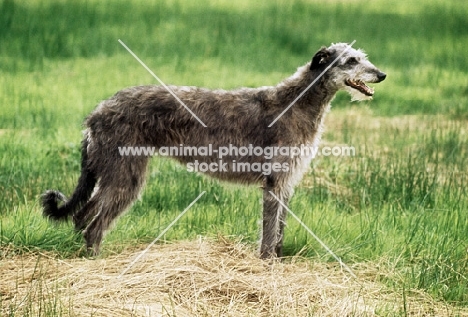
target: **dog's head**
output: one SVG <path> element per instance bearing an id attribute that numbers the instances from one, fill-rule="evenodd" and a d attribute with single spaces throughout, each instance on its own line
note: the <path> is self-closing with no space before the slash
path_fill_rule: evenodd
<path id="1" fill-rule="evenodd" d="M 326 70 L 323 76 L 329 79 L 328 83 L 338 90 L 341 89 L 346 90 L 351 96 L 353 100 L 362 100 L 371 99 L 374 94 L 374 89 L 368 86 L 367 83 L 377 83 L 382 81 L 386 78 L 386 74 L 381 71 L 368 61 L 367 56 L 363 51 L 354 49 L 349 45 L 345 43 L 332 44 L 330 47 L 322 47 L 314 56 L 310 65 L 311 70 L 320 74 Z"/>

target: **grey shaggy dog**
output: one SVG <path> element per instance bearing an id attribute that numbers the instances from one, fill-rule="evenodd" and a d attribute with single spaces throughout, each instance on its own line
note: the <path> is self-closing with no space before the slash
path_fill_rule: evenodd
<path id="1" fill-rule="evenodd" d="M 91 254 L 98 254 L 103 235 L 113 221 L 134 202 L 144 184 L 149 157 L 140 155 L 121 155 L 118 148 L 148 146 L 158 148 L 185 145 L 195 147 L 205 147 L 211 144 L 214 149 L 231 145 L 239 148 L 251 145 L 257 147 L 282 147 L 317 146 L 321 137 L 324 118 L 337 91 L 346 89 L 357 100 L 372 98 L 374 91 L 365 83 L 376 83 L 385 79 L 386 75 L 369 62 L 364 52 L 351 48 L 348 44 L 341 43 L 320 49 L 307 64 L 299 68 L 295 74 L 273 87 L 243 88 L 230 91 L 170 86 L 170 88 L 208 127 L 204 127 L 162 86 L 142 86 L 127 88 L 116 93 L 113 97 L 100 103 L 84 122 L 86 128 L 82 145 L 81 175 L 76 188 L 69 200 L 59 191 L 48 190 L 42 197 L 43 212 L 45 216 L 55 220 L 64 220 L 72 217 L 76 230 L 83 232 L 87 247 Z M 270 192 L 274 194 L 286 205 L 293 194 L 293 189 L 309 166 L 313 155 L 276 155 L 270 158 L 263 156 L 242 156 L 237 153 L 232 153 L 222 161 L 265 164 L 269 163 L 288 168 L 277 169 L 267 173 L 260 171 L 235 171 L 230 167 L 222 171 L 207 171 L 208 175 L 224 180 L 247 184 L 260 184 L 263 189 L 263 227 L 260 251 L 261 258 L 282 257 L 283 232 L 287 211 Z M 218 163 L 218 156 L 188 155 L 178 155 L 173 158 L 185 164 L 193 162 Z M 315 79 L 316 81 L 301 98 L 270 127 L 269 126 Z M 321 73 L 331 65 L 329 69 L 320 77 Z"/>

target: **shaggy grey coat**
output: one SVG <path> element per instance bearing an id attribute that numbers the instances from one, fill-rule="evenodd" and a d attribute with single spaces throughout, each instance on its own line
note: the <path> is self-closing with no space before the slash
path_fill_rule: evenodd
<path id="1" fill-rule="evenodd" d="M 263 148 L 276 146 L 295 147 L 303 145 L 317 146 L 321 136 L 324 117 L 337 91 L 341 89 L 347 90 L 355 98 L 361 99 L 373 96 L 373 90 L 364 83 L 384 81 L 386 75 L 369 62 L 362 51 L 353 49 L 349 45 L 340 43 L 321 48 L 309 63 L 299 68 L 295 74 L 274 87 L 244 88 L 230 91 L 170 86 L 171 90 L 205 123 L 205 128 L 162 86 L 138 86 L 119 91 L 111 98 L 100 103 L 85 121 L 86 130 L 82 145 L 82 171 L 77 187 L 69 200 L 58 191 L 47 191 L 42 198 L 44 215 L 56 220 L 66 219 L 72 215 L 76 229 L 83 232 L 87 246 L 92 253 L 97 254 L 105 231 L 114 219 L 127 209 L 138 196 L 144 182 L 149 156 L 121 155 L 119 147 L 132 147 L 151 146 L 157 148 L 184 145 L 198 147 L 211 145 L 215 148 L 232 145 L 238 147 L 250 145 Z M 313 155 L 297 156 L 277 155 L 268 159 L 263 156 L 251 156 L 229 155 L 222 160 L 229 162 L 227 170 L 206 173 L 223 180 L 249 184 L 261 184 L 263 189 L 263 227 L 260 252 L 262 259 L 282 255 L 283 232 L 287 211 L 269 192 L 273 193 L 286 205 L 293 194 L 293 189 L 309 166 Z M 261 171 L 235 171 L 231 168 L 233 161 L 248 163 L 278 163 L 285 168 L 268 174 Z M 201 162 L 219 162 L 218 156 L 179 155 L 174 158 L 182 163 Z M 314 81 L 316 81 L 299 100 L 270 127 L 268 126 Z"/>

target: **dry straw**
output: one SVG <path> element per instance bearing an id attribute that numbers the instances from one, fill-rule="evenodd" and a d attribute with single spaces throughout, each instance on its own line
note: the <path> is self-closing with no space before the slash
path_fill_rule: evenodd
<path id="1" fill-rule="evenodd" d="M 141 250 L 125 251 L 121 254 L 93 260 L 84 258 L 60 260 L 46 254 L 27 254 L 3 259 L 0 263 L 0 315 L 63 316 L 263 316 L 403 316 L 452 316 L 451 307 L 435 302 L 427 295 L 415 292 L 406 292 L 406 296 L 391 291 L 376 281 L 383 274 L 387 274 L 370 265 L 356 265 L 352 268 L 359 278 L 354 280 L 339 270 L 339 266 L 313 262 L 299 258 L 291 258 L 282 263 L 278 262 L 268 263 L 259 259 L 248 246 L 221 238 L 216 241 L 201 238 L 197 241 L 180 242 L 155 246 L 122 277 L 118 277 L 122 271 Z M 458 316 L 468 316 L 467 312 L 457 310 Z"/>

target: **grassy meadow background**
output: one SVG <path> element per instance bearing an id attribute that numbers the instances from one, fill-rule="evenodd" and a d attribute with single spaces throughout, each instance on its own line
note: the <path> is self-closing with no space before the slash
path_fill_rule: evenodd
<path id="1" fill-rule="evenodd" d="M 66 259 L 84 256 L 81 237 L 74 234 L 71 224 L 53 226 L 42 218 L 37 198 L 46 189 L 59 189 L 68 195 L 72 192 L 79 176 L 82 120 L 98 103 L 124 87 L 157 83 L 117 41 L 122 39 L 165 83 L 219 88 L 252 87 L 276 84 L 309 60 L 322 45 L 356 40 L 355 47 L 364 49 L 373 63 L 388 74 L 386 81 L 375 86 L 375 97 L 371 102 L 350 103 L 348 94 L 339 93 L 326 120 L 326 131 L 323 138 L 326 145 L 350 145 L 356 148 L 356 157 L 318 157 L 296 191 L 289 207 L 345 262 L 358 271 L 361 263 L 379 268 L 388 273 L 363 278 L 376 279 L 404 297 L 405 291 L 422 292 L 454 309 L 456 315 L 468 308 L 468 2 L 427 0 L 423 2 L 402 0 L 350 1 L 230 1 L 226 0 L 102 1 L 24 1 L 2 0 L 0 6 L 0 260 L 20 254 L 47 252 Z M 148 243 L 203 191 L 208 191 L 163 239 L 173 241 L 195 239 L 198 235 L 236 237 L 255 248 L 261 211 L 261 191 L 228 185 L 186 171 L 184 166 L 156 158 L 152 162 L 144 195 L 106 237 L 101 258 Z M 286 230 L 285 249 L 288 256 L 299 254 L 315 262 L 334 262 L 333 258 L 290 217 Z M 8 315 L 16 315 L 10 305 Z M 0 291 L 0 308 L 4 301 Z"/>

